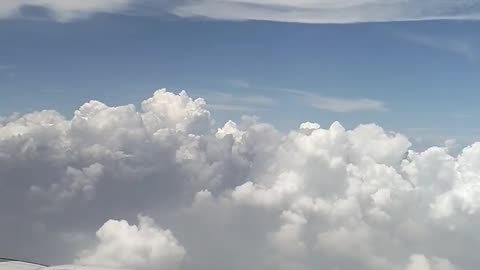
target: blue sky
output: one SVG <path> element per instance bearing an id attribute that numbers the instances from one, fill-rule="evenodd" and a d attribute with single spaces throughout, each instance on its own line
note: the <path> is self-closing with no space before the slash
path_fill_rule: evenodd
<path id="1" fill-rule="evenodd" d="M 477 104 L 480 96 L 478 91 L 480 56 L 479 22 L 474 18 L 452 20 L 444 14 L 426 14 L 443 20 L 406 20 L 402 17 L 377 21 L 376 17 L 361 18 L 360 23 L 332 24 L 282 21 L 280 15 L 261 14 L 256 16 L 267 16 L 265 21 L 240 21 L 236 18 L 217 20 L 218 14 L 201 14 L 210 18 L 194 18 L 177 14 L 126 12 L 91 13 L 80 18 L 65 16 L 45 18 L 45 10 L 33 6 L 0 19 L 0 115 L 6 116 L 16 112 L 22 113 L 42 109 L 55 109 L 69 116 L 75 109 L 88 100 L 96 99 L 111 105 L 138 103 L 151 95 L 154 90 L 164 88 L 174 91 L 186 90 L 192 97 L 202 97 L 207 100 L 216 119 L 221 124 L 229 119 L 238 119 L 243 114 L 253 114 L 283 130 L 294 128 L 304 121 L 317 122 L 324 126 L 336 120 L 348 127 L 374 122 L 388 129 L 437 141 L 451 138 L 474 140 L 479 131 L 472 123 L 480 111 Z M 156 6 L 166 6 L 168 1 L 159 1 Z"/>

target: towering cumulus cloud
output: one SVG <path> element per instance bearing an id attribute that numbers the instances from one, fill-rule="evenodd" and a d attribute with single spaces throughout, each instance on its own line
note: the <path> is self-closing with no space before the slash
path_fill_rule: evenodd
<path id="1" fill-rule="evenodd" d="M 477 230 L 480 219 L 480 142 L 469 146 L 454 156 L 447 147 L 433 147 L 421 152 L 415 151 L 406 136 L 386 131 L 374 124 L 362 125 L 348 131 L 337 121 L 327 128 L 308 122 L 285 134 L 253 117 L 245 117 L 238 123 L 229 121 L 217 129 L 203 99 L 192 100 L 184 91 L 178 94 L 159 89 L 137 109 L 134 105 L 110 107 L 96 100 L 83 104 L 70 120 L 55 111 L 44 111 L 4 118 L 0 123 L 0 254 L 37 259 L 49 263 L 84 263 L 140 269 L 183 269 L 187 270 L 226 269 L 450 270 L 477 270 L 476 247 L 480 242 Z"/>

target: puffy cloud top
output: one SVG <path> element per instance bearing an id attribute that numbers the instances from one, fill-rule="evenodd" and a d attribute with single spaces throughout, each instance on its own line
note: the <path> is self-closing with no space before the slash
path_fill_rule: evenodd
<path id="1" fill-rule="evenodd" d="M 138 226 L 134 225 L 129 225 L 127 221 L 108 220 L 97 232 L 98 243 L 96 247 L 91 250 L 84 251 L 82 256 L 77 261 L 77 263 L 101 266 L 119 267 L 142 270 L 155 269 L 177 269 L 185 254 L 185 249 L 178 242 L 170 231 L 161 229 L 156 226 L 151 218 L 143 216 L 138 217 L 139 222 Z"/>
<path id="2" fill-rule="evenodd" d="M 134 105 L 112 107 L 97 101 L 88 102 L 77 110 L 71 120 L 53 111 L 44 111 L 4 118 L 0 123 L 0 244 L 0 253 L 41 259 L 47 263 L 67 263 L 77 258 L 77 262 L 128 267 L 134 269 L 305 269 L 416 270 L 477 269 L 475 248 L 480 241 L 476 230 L 479 223 L 480 143 L 475 143 L 454 156 L 447 147 L 433 147 L 421 152 L 415 151 L 406 137 L 369 123 L 347 131 L 338 121 L 325 129 L 314 123 L 304 123 L 297 129 L 283 133 L 253 117 L 245 117 L 238 123 L 229 121 L 217 129 L 203 99 L 192 99 L 184 92 L 174 94 L 163 89 L 156 92 L 137 109 Z M 127 222 L 135 219 L 138 213 L 144 213 L 162 224 L 158 227 L 151 218 L 140 216 L 137 226 Z"/>

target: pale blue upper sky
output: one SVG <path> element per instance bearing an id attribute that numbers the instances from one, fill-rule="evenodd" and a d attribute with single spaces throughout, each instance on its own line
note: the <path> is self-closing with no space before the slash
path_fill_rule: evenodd
<path id="1" fill-rule="evenodd" d="M 466 1 L 443 1 L 414 9 L 410 6 L 395 7 L 403 13 L 381 6 L 378 11 L 389 11 L 381 16 L 372 11 L 372 7 L 344 8 L 346 12 L 337 14 L 325 7 L 280 6 L 284 9 L 311 10 L 306 14 L 263 12 L 273 1 L 261 1 L 265 6 L 260 11 L 251 6 L 254 0 L 242 0 L 246 5 L 232 6 L 231 1 L 224 0 L 217 10 L 207 9 L 214 1 L 203 1 L 203 5 L 174 5 L 174 1 L 146 1 L 130 9 L 109 6 L 113 0 L 97 1 L 105 4 L 99 8 L 56 6 L 57 0 L 48 0 L 50 10 L 7 2 L 4 14 L 0 11 L 0 115 L 44 109 L 56 109 L 69 116 L 78 106 L 91 99 L 97 99 L 111 105 L 131 103 L 137 104 L 159 87 L 177 91 L 185 89 L 192 97 L 205 97 L 219 123 L 247 114 L 254 114 L 282 129 L 293 128 L 306 121 L 317 122 L 324 126 L 338 120 L 349 128 L 361 123 L 374 122 L 388 129 L 434 140 L 450 138 L 473 141 L 480 130 L 473 124 L 479 115 L 480 47 L 480 24 L 475 16 L 479 1 L 469 1 L 470 5 L 456 6 Z M 211 19 L 191 17 L 191 12 Z M 242 21 L 246 19 L 261 19 L 265 21 Z M 351 0 L 336 3 L 360 2 Z"/>

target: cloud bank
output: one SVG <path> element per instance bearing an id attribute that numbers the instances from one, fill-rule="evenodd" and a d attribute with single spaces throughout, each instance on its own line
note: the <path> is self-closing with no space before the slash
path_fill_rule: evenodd
<path id="1" fill-rule="evenodd" d="M 168 13 L 182 17 L 201 17 L 213 19 L 241 21 L 246 20 L 276 21 L 281 22 L 310 23 L 351 23 L 447 19 L 470 19 L 479 20 L 480 0 L 427 0 L 423 1 L 409 0 L 308 0 L 298 1 L 276 0 L 191 0 L 179 1 L 161 0 L 157 1 L 147 0 L 106 0 L 96 1 L 92 0 L 80 1 L 40 0 L 4 0 L 0 5 L 0 19 L 18 15 L 22 8 L 29 6 L 46 8 L 51 11 L 54 19 L 61 21 L 68 21 L 86 17 L 97 12 L 115 13 L 124 12 L 141 15 L 147 10 L 149 15 Z"/>
<path id="2" fill-rule="evenodd" d="M 179 269 L 183 270 L 240 269 L 439 270 L 477 270 L 476 247 L 480 242 L 477 230 L 480 219 L 480 143 L 472 144 L 455 156 L 448 147 L 432 147 L 422 152 L 412 150 L 410 140 L 401 134 L 387 131 L 374 124 L 361 125 L 349 131 L 337 122 L 328 127 L 309 122 L 301 124 L 299 128 L 283 133 L 253 117 L 244 117 L 237 123 L 230 121 L 217 128 L 204 100 L 190 98 L 185 91 L 178 94 L 159 89 L 138 108 L 133 105 L 111 107 L 98 101 L 90 101 L 79 108 L 70 120 L 55 111 L 43 111 L 3 118 L 0 124 L 0 254 L 12 257 L 28 258 L 53 264 L 76 262 L 139 269 Z"/>

